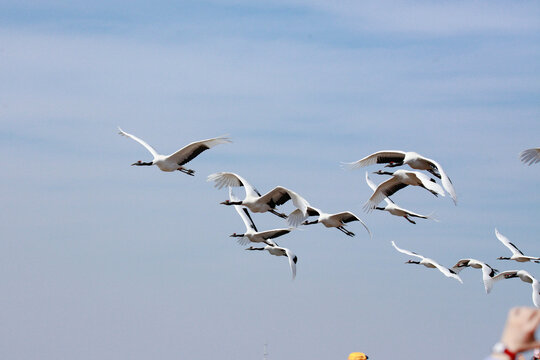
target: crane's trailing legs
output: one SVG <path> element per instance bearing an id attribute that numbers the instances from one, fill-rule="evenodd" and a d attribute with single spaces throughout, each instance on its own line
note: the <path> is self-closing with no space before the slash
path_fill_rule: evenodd
<path id="1" fill-rule="evenodd" d="M 403 216 L 406 220 L 413 224 L 416 224 L 416 222 L 412 220 L 407 216 Z"/>
<path id="2" fill-rule="evenodd" d="M 344 233 L 349 236 L 354 237 L 355 235 L 354 233 L 346 229 L 342 226 L 340 226 L 336 228 L 338 229 Z"/>
<path id="3" fill-rule="evenodd" d="M 187 169 L 183 167 L 179 167 L 177 170 L 182 172 L 188 175 L 193 176 L 194 176 L 195 171 L 191 169 Z"/>
<path id="4" fill-rule="evenodd" d="M 287 215 L 282 213 L 280 213 L 277 211 L 273 209 L 272 209 L 268 210 L 268 211 L 277 216 L 283 218 L 287 218 Z"/>

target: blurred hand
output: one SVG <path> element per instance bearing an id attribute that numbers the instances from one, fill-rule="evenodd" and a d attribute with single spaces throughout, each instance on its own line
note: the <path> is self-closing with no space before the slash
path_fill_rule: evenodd
<path id="1" fill-rule="evenodd" d="M 523 307 L 518 307 L 510 309 L 506 324 L 500 341 L 512 352 L 517 353 L 540 347 L 540 342 L 535 339 L 535 331 L 540 323 L 540 310 L 535 308 Z"/>

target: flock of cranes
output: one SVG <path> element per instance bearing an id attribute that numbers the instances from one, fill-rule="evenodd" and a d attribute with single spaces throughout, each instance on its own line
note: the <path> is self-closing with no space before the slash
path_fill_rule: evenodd
<path id="1" fill-rule="evenodd" d="M 540 287 L 539 283 L 534 277 L 524 270 L 513 270 L 500 272 L 486 263 L 479 260 L 469 258 L 465 259 L 460 259 L 453 267 L 448 268 L 431 259 L 410 251 L 399 248 L 392 240 L 393 247 L 400 252 L 420 259 L 420 261 L 409 260 L 405 263 L 424 265 L 425 267 L 438 269 L 441 273 L 448 277 L 453 278 L 463 284 L 462 280 L 458 275 L 460 271 L 467 267 L 477 268 L 482 270 L 482 277 L 486 293 L 490 293 L 494 283 L 500 280 L 518 277 L 523 281 L 532 284 L 532 292 L 533 303 L 540 308 Z M 498 260 L 514 260 L 518 262 L 527 262 L 531 261 L 536 263 L 540 263 L 540 258 L 525 255 L 503 235 L 495 228 L 495 234 L 498 240 L 510 250 L 514 254 L 510 257 L 499 257 Z"/>
<path id="2" fill-rule="evenodd" d="M 245 231 L 241 233 L 232 233 L 230 237 L 238 238 L 238 243 L 245 246 L 249 244 L 259 244 L 264 246 L 250 246 L 244 250 L 253 251 L 267 251 L 271 256 L 287 256 L 293 279 L 296 275 L 297 256 L 289 249 L 278 245 L 274 240 L 290 233 L 297 227 L 320 223 L 329 228 L 335 228 L 348 236 L 356 235 L 345 227 L 350 222 L 358 221 L 372 238 L 372 234 L 367 225 L 357 216 L 349 211 L 330 214 L 312 206 L 309 202 L 296 192 L 281 186 L 277 186 L 263 195 L 240 175 L 230 172 L 219 172 L 208 175 L 207 180 L 213 182 L 217 189 L 228 187 L 230 198 L 220 203 L 229 206 L 233 206 L 245 225 Z M 410 185 L 422 187 L 434 195 L 444 197 L 447 192 L 457 206 L 457 195 L 451 180 L 438 162 L 415 153 L 392 150 L 376 152 L 352 163 L 342 163 L 351 170 L 377 164 L 386 164 L 385 167 L 394 167 L 406 165 L 413 169 L 428 172 L 413 171 L 400 169 L 393 172 L 378 170 L 374 174 L 392 176 L 377 186 L 369 177 L 368 172 L 365 173 L 366 184 L 374 191 L 364 205 L 364 211 L 380 210 L 404 218 L 410 223 L 416 224 L 411 218 L 438 220 L 429 215 L 419 214 L 396 205 L 390 196 Z M 434 260 L 405 249 L 400 248 L 392 241 L 392 246 L 399 252 L 418 259 L 406 261 L 410 264 L 416 264 L 438 269 L 441 273 L 462 283 L 459 274 L 466 266 L 482 270 L 482 277 L 486 293 L 490 293 L 494 283 L 503 279 L 518 278 L 532 285 L 533 292 L 532 299 L 536 307 L 540 307 L 540 282 L 524 270 L 514 270 L 499 272 L 484 262 L 474 259 L 460 259 L 451 269 L 443 266 Z M 194 177 L 195 171 L 184 166 L 204 151 L 218 145 L 232 142 L 229 138 L 222 136 L 190 143 L 171 155 L 161 155 L 152 147 L 141 139 L 118 128 L 119 134 L 130 138 L 141 144 L 152 154 L 153 158 L 151 162 L 136 161 L 132 166 L 147 166 L 156 165 L 160 170 L 168 172 L 179 171 Z M 249 212 L 258 213 L 271 213 L 287 221 L 288 227 L 262 231 L 258 230 Z M 499 257 L 498 260 L 509 260 L 540 263 L 540 257 L 526 256 L 495 228 L 496 238 L 511 251 L 512 257 Z M 533 148 L 520 152 L 520 160 L 529 165 L 540 162 L 540 148 Z M 295 209 L 288 215 L 278 211 L 277 207 L 290 201 Z M 243 187 L 245 194 L 243 199 L 237 198 L 233 191 L 234 187 Z M 440 179 L 440 185 L 430 175 Z M 377 206 L 384 201 L 386 205 L 382 207 Z M 309 217 L 317 217 L 310 222 Z"/>

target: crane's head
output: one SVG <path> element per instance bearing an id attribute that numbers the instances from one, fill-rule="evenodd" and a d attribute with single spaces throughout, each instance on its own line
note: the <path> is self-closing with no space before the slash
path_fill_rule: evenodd
<path id="1" fill-rule="evenodd" d="M 240 234 L 234 233 L 229 236 L 230 237 L 243 237 L 244 235 L 245 234 Z"/>

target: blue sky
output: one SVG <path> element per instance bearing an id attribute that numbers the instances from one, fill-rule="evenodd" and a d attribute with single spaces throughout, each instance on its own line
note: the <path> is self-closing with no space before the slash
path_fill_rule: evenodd
<path id="1" fill-rule="evenodd" d="M 497 284 L 490 295 L 485 295 L 479 271 L 462 271 L 463 285 L 432 270 L 404 264 L 408 258 L 392 249 L 390 241 L 450 266 L 463 257 L 480 258 L 500 270 L 523 268 L 540 277 L 536 264 L 513 264 L 494 260 L 508 252 L 494 237 L 495 227 L 526 252 L 539 255 L 538 232 L 540 166 L 525 166 L 517 160 L 520 150 L 540 146 L 540 4 L 531 1 L 417 2 L 381 1 L 328 3 L 323 1 L 236 2 L 64 2 L 4 1 L 0 5 L 0 145 L 3 155 L 0 273 L 0 357 L 8 359 L 138 359 L 159 358 L 206 359 L 212 354 L 235 360 L 261 358 L 265 341 L 272 359 L 344 359 L 351 351 L 364 351 L 376 359 L 396 357 L 424 359 L 483 358 L 498 339 L 508 308 L 532 304 L 530 286 L 517 280 Z M 299 255 L 297 279 L 292 283 L 286 259 L 246 251 L 227 236 L 244 228 L 235 210 L 218 204 L 228 196 L 205 181 L 207 175 L 217 171 L 237 172 L 264 193 L 278 184 L 292 189 L 326 212 L 353 211 L 367 223 L 374 235 L 372 242 L 359 224 L 348 225 L 357 236 L 351 239 L 336 230 L 315 226 L 293 232 L 279 242 Z M 399 205 L 421 213 L 434 213 L 441 222 L 417 221 L 417 225 L 377 212 L 366 214 L 361 209 L 371 192 L 364 181 L 364 171 L 344 171 L 339 165 L 382 149 L 414 151 L 439 161 L 453 180 L 458 196 L 458 207 L 447 197 L 437 199 L 421 189 L 405 189 L 394 196 Z M 117 135 L 117 126 L 150 142 L 159 152 L 170 153 L 192 141 L 228 134 L 234 143 L 213 148 L 190 163 L 198 176 L 192 177 L 128 165 L 151 157 L 139 144 Z M 280 220 L 265 213 L 253 216 L 260 230 L 284 226 Z"/>

